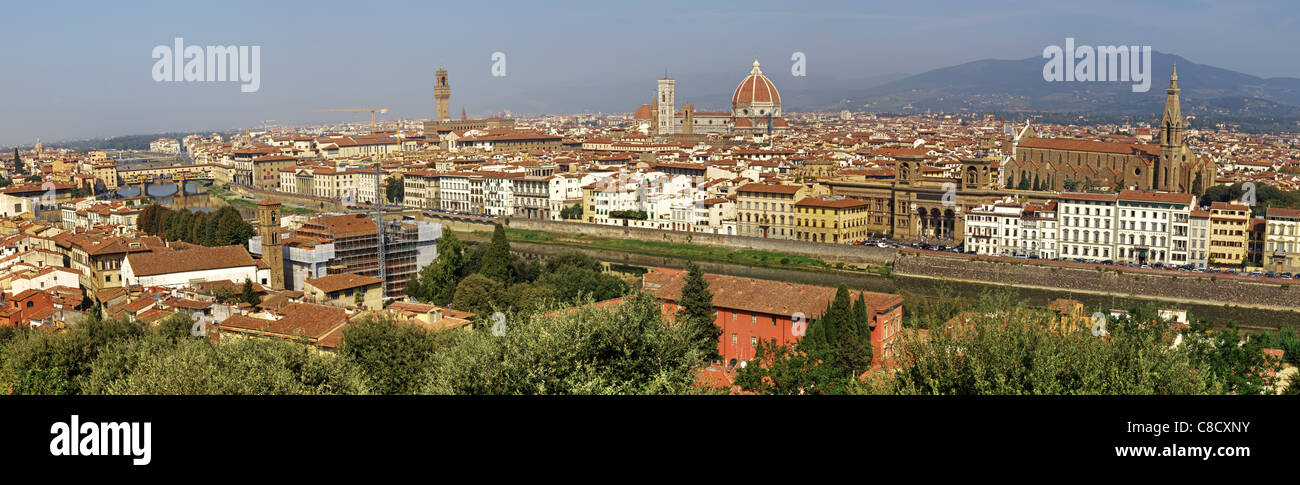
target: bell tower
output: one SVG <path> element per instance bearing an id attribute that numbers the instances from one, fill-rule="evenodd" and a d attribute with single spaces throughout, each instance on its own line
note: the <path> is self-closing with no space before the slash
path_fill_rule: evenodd
<path id="1" fill-rule="evenodd" d="M 272 289 L 277 290 L 285 290 L 284 269 L 279 216 L 281 203 L 270 199 L 261 201 L 257 204 L 259 225 L 258 229 L 261 240 L 262 260 L 270 267 L 271 277 L 269 282 Z"/>
<path id="2" fill-rule="evenodd" d="M 1180 108 L 1180 104 L 1177 69 L 1175 64 L 1170 80 L 1170 86 L 1166 89 L 1167 94 L 1166 103 L 1163 115 L 1161 133 L 1161 147 L 1173 147 L 1182 145 L 1184 124 Z"/>
<path id="3" fill-rule="evenodd" d="M 434 92 L 437 121 L 442 122 L 450 121 L 449 112 L 449 106 L 450 88 L 448 84 L 448 73 L 446 69 L 441 66 L 436 72 L 435 87 Z"/>
<path id="4" fill-rule="evenodd" d="M 657 98 L 657 110 L 658 134 L 668 134 L 677 133 L 675 126 L 675 80 L 665 77 L 658 81 Z"/>
<path id="5" fill-rule="evenodd" d="M 1184 142 L 1184 119 L 1181 115 L 1177 69 L 1175 64 L 1170 79 L 1170 84 L 1166 91 L 1167 95 L 1160 131 L 1160 156 L 1153 168 L 1151 187 L 1157 190 L 1185 192 L 1188 188 L 1182 181 L 1189 150 Z"/>

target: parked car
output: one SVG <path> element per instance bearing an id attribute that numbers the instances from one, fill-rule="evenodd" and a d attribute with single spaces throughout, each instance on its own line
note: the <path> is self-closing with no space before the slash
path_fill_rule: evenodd
<path id="1" fill-rule="evenodd" d="M 1268 278 L 1276 278 L 1277 274 L 1276 273 L 1272 271 L 1267 271 L 1264 276 Z"/>

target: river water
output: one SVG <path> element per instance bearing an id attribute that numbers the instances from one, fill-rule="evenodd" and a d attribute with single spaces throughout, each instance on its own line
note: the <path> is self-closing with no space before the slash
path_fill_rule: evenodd
<path id="1" fill-rule="evenodd" d="M 218 199 L 212 197 L 208 194 L 206 186 L 200 184 L 186 183 L 184 195 L 179 194 L 175 183 L 160 183 L 158 184 L 149 184 L 145 190 L 145 194 L 155 203 L 174 209 L 188 209 L 193 211 L 212 212 L 218 209 L 225 204 Z M 141 192 L 139 185 L 119 187 L 115 192 L 116 196 L 122 198 L 139 196 Z"/>

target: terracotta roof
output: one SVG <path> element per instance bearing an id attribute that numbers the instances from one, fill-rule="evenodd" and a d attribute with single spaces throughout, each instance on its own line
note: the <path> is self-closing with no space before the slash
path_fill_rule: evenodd
<path id="1" fill-rule="evenodd" d="M 1118 143 L 1058 138 L 1027 138 L 1019 141 L 1017 147 L 1050 149 L 1074 151 L 1125 154 L 1132 154 L 1139 153 L 1146 154 L 1159 153 L 1159 145 Z"/>
<path id="2" fill-rule="evenodd" d="M 1279 217 L 1294 218 L 1300 218 L 1300 209 L 1281 208 L 1269 207 L 1266 211 L 1266 216 L 1269 218 Z"/>
<path id="3" fill-rule="evenodd" d="M 781 104 L 780 96 L 776 88 L 772 83 L 760 70 L 758 61 L 755 60 L 750 75 L 743 79 L 734 92 L 732 100 L 733 103 L 768 103 Z"/>
<path id="4" fill-rule="evenodd" d="M 1105 201 L 1109 201 L 1111 202 L 1116 201 L 1118 196 L 1114 194 L 1079 193 L 1063 193 L 1058 197 L 1063 200 L 1084 200 Z"/>
<path id="5" fill-rule="evenodd" d="M 172 249 L 146 253 L 137 253 L 129 254 L 126 259 L 131 266 L 133 273 L 138 276 L 146 276 L 248 266 L 255 266 L 254 261 L 243 246 L 230 246 L 208 247 L 190 245 L 181 250 Z"/>
<path id="6" fill-rule="evenodd" d="M 337 291 L 380 284 L 383 281 L 378 278 L 350 273 L 339 273 L 306 280 L 305 283 L 314 287 L 325 293 L 331 293 Z"/>
<path id="7" fill-rule="evenodd" d="M 318 225 L 323 226 L 324 230 L 336 238 L 357 236 L 377 233 L 374 221 L 364 214 L 352 214 L 337 216 L 325 216 L 310 220 L 299 230 L 308 231 L 310 225 Z"/>
<path id="8" fill-rule="evenodd" d="M 717 308 L 734 309 L 776 315 L 790 316 L 799 311 L 811 318 L 821 314 L 835 297 L 838 288 L 711 274 L 705 274 L 705 279 L 713 296 L 713 305 Z M 643 277 L 645 288 L 658 298 L 675 301 L 679 298 L 685 282 L 686 271 L 657 268 Z M 902 295 L 849 290 L 850 297 L 856 301 L 860 293 L 865 296 L 866 302 L 882 312 L 902 303 Z"/>
<path id="9" fill-rule="evenodd" d="M 797 202 L 795 206 L 804 207 L 813 207 L 839 209 L 854 207 L 864 207 L 868 205 L 867 201 L 858 199 L 843 197 L 820 196 L 808 197 Z"/>
<path id="10" fill-rule="evenodd" d="M 633 116 L 633 120 L 648 120 L 652 118 L 652 106 L 647 104 L 645 105 L 641 105 L 635 112 Z M 611 140 L 605 139 L 601 140 L 593 139 L 587 141 L 593 143 L 607 143 Z"/>
<path id="11" fill-rule="evenodd" d="M 1220 202 L 1216 201 L 1211 203 L 1211 209 L 1226 210 L 1249 211 L 1250 207 L 1246 205 L 1232 202 Z"/>
<path id="12" fill-rule="evenodd" d="M 1149 192 L 1133 190 L 1123 190 L 1118 195 L 1119 200 L 1165 203 L 1190 205 L 1192 203 L 1194 196 L 1190 194 L 1159 192 Z"/>
<path id="13" fill-rule="evenodd" d="M 341 308 L 323 305 L 292 303 L 285 306 L 282 312 L 283 316 L 277 320 L 269 320 L 239 315 L 232 316 L 218 324 L 219 329 L 238 331 L 245 333 L 258 333 L 287 338 L 295 338 L 304 337 L 312 339 L 320 339 L 338 330 L 347 320 L 346 311 Z"/>
<path id="14" fill-rule="evenodd" d="M 738 188 L 736 192 L 754 192 L 765 193 L 788 194 L 795 194 L 804 187 L 793 185 L 784 185 L 749 183 Z"/>

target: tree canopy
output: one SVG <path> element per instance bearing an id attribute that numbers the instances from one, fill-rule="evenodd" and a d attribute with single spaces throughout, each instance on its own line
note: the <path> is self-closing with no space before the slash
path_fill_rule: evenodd
<path id="1" fill-rule="evenodd" d="M 252 225 L 246 222 L 234 207 L 225 206 L 213 212 L 191 211 L 187 209 L 175 210 L 156 204 L 150 204 L 143 209 L 137 218 L 137 228 L 144 233 L 158 236 L 164 240 L 185 242 L 205 246 L 247 245 L 249 240 L 256 232 Z"/>

